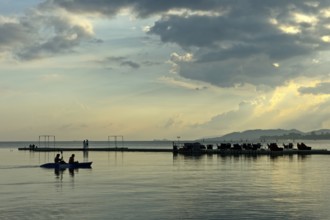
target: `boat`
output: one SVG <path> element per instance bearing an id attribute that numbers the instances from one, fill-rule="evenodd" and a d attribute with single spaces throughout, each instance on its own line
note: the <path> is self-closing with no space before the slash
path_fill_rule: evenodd
<path id="1" fill-rule="evenodd" d="M 79 162 L 75 163 L 71 163 L 73 164 L 65 163 L 46 163 L 39 166 L 43 168 L 62 169 L 66 169 L 66 168 L 70 169 L 87 168 L 91 168 L 91 166 L 92 162 Z"/>
<path id="2" fill-rule="evenodd" d="M 303 143 L 299 144 L 301 143 L 297 143 L 297 146 L 298 150 L 311 150 L 312 148 L 308 146 L 307 146 Z"/>
<path id="3" fill-rule="evenodd" d="M 267 144 L 269 150 L 272 151 L 283 151 L 283 148 L 278 147 L 277 143 L 269 143 L 271 144 Z"/>
<path id="4" fill-rule="evenodd" d="M 201 155 L 206 149 L 205 145 L 198 143 L 200 142 L 197 142 L 193 143 L 184 143 L 182 147 L 178 147 L 174 142 L 173 145 L 173 152 L 176 153 L 187 155 Z M 210 150 L 211 146 L 211 145 L 209 147 Z"/>

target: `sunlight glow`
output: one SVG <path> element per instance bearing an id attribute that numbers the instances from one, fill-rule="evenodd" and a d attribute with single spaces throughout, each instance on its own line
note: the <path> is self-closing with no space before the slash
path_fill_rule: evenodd
<path id="1" fill-rule="evenodd" d="M 178 62 L 191 62 L 193 59 L 193 54 L 191 53 L 187 53 L 183 55 L 180 55 L 174 52 L 174 53 L 171 54 L 171 61 Z"/>
<path id="2" fill-rule="evenodd" d="M 328 8 L 324 9 L 323 8 L 320 12 L 323 17 L 329 18 L 330 16 L 330 9 Z"/>
<path id="3" fill-rule="evenodd" d="M 301 32 L 300 28 L 297 26 L 284 25 L 280 25 L 279 28 L 279 29 L 285 33 L 290 34 L 297 34 Z"/>
<path id="4" fill-rule="evenodd" d="M 280 65 L 279 63 L 273 63 L 272 65 L 277 68 L 281 66 Z"/>
<path id="5" fill-rule="evenodd" d="M 302 113 L 308 111 L 323 102 L 327 100 L 327 96 L 315 96 L 311 99 L 310 95 L 303 95 L 303 96 L 298 93 L 298 89 L 302 86 L 314 86 L 319 82 L 317 81 L 309 82 L 307 81 L 303 83 L 303 81 L 299 83 L 297 82 L 290 82 L 285 86 L 279 87 L 270 94 L 266 96 L 260 97 L 257 103 L 255 110 L 255 114 L 260 116 L 265 115 L 268 119 L 270 115 L 273 115 L 272 120 L 277 123 L 279 123 L 282 121 L 290 120 L 292 118 L 298 117 Z"/>
<path id="6" fill-rule="evenodd" d="M 307 14 L 297 13 L 293 13 L 293 16 L 296 22 L 299 23 L 307 23 L 312 24 L 314 25 L 318 23 L 318 21 L 317 17 L 313 16 L 305 15 Z"/>
<path id="7" fill-rule="evenodd" d="M 325 43 L 329 43 L 330 41 L 330 36 L 328 35 L 324 36 L 321 37 L 322 41 L 327 42 Z"/>

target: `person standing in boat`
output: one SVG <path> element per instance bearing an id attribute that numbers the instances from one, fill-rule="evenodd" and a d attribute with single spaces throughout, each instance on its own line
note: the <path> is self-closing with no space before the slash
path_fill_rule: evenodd
<path id="1" fill-rule="evenodd" d="M 63 157 L 64 156 L 60 157 L 62 155 L 59 154 L 58 153 L 54 159 L 54 162 L 57 163 L 65 163 L 65 161 L 63 161 Z"/>
<path id="2" fill-rule="evenodd" d="M 79 162 L 74 160 L 75 158 L 75 154 L 72 154 L 70 158 L 69 159 L 69 164 L 72 164 L 77 163 Z"/>

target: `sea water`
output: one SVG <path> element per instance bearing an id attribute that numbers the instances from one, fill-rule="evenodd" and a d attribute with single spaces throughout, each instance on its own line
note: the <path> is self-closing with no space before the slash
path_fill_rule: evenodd
<path id="1" fill-rule="evenodd" d="M 185 219 L 329 219 L 330 209 L 330 174 L 329 169 L 330 155 L 247 156 L 233 156 L 205 155 L 197 157 L 177 155 L 170 153 L 118 152 L 64 152 L 64 159 L 68 159 L 71 153 L 75 153 L 77 161 L 93 161 L 91 169 L 66 170 L 58 172 L 52 169 L 39 168 L 40 164 L 52 162 L 56 152 L 40 152 L 18 151 L 15 146 L 28 144 L 27 143 L 0 143 L 0 219 Z M 130 145 L 141 147 L 165 147 L 165 144 L 145 143 L 137 142 Z M 308 144 L 317 149 L 329 148 L 329 142 L 312 142 Z M 72 142 L 68 142 L 68 146 L 72 147 Z"/>

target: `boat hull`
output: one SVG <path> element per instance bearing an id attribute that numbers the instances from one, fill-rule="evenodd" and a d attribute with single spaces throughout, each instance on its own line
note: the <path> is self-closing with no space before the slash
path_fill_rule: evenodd
<path id="1" fill-rule="evenodd" d="M 66 168 L 70 169 L 87 168 L 91 168 L 91 166 L 92 162 L 84 162 L 80 163 L 76 163 L 72 164 L 67 163 L 63 164 L 57 163 L 49 163 L 43 164 L 39 167 L 45 168 L 58 169 L 66 169 Z"/>

